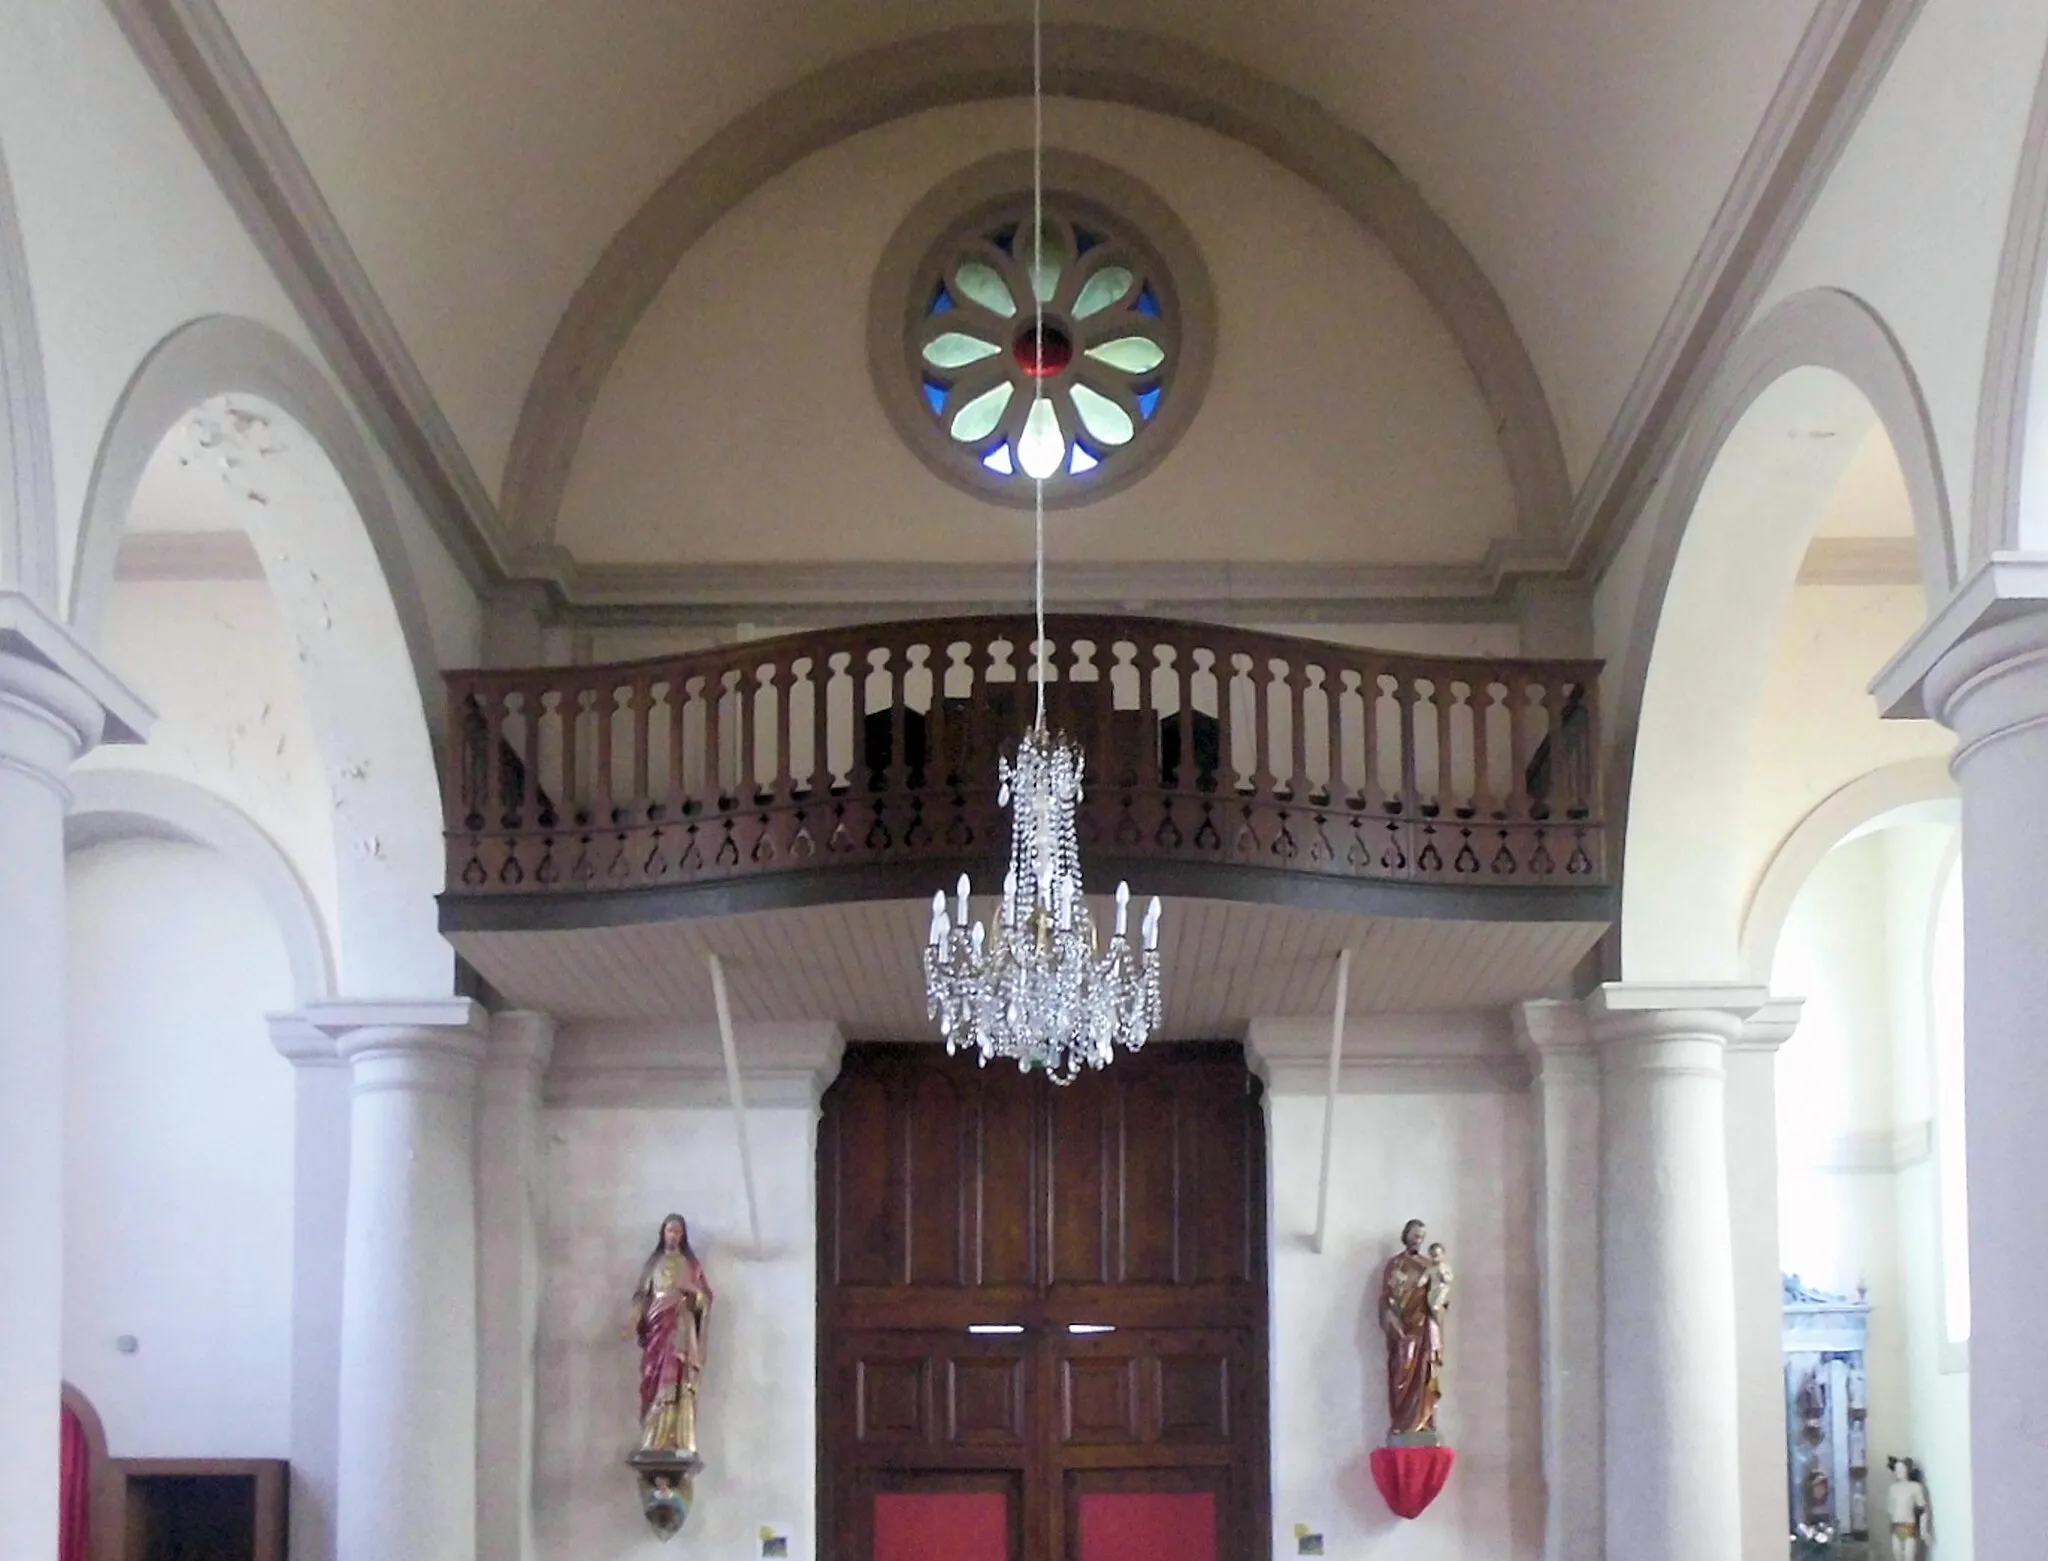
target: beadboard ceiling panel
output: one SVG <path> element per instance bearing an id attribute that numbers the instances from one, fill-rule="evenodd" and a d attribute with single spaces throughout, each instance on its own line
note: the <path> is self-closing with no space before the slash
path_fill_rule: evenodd
<path id="1" fill-rule="evenodd" d="M 926 902 L 894 901 L 811 907 L 751 915 L 565 931 L 452 933 L 458 951 L 509 1002 L 550 1012 L 566 1021 L 629 1020 L 709 1023 L 715 1020 L 706 956 L 716 952 L 724 962 L 737 1022 L 829 1021 L 853 1039 L 929 1039 L 937 1033 L 926 1017 L 920 959 L 930 912 Z M 1573 970 L 1605 930 L 1600 923 L 1500 923 L 1374 918 L 1232 902 L 1173 900 L 1164 907 L 1162 941 L 1168 1039 L 1236 1035 L 1252 1017 L 1288 1017 L 1328 1012 L 1337 953 L 1354 948 L 1352 1012 L 1421 1012 L 1494 1008 L 1525 998 L 1567 994 Z M 1093 903 L 1099 925 L 1108 926 L 1114 910 L 1106 899 Z"/>

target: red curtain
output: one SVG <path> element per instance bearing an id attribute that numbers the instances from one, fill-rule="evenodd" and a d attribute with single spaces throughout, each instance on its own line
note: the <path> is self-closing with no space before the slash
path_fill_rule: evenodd
<path id="1" fill-rule="evenodd" d="M 89 1448 L 84 1428 L 78 1416 L 67 1406 L 61 1415 L 60 1528 L 59 1561 L 88 1561 L 92 1474 Z"/>

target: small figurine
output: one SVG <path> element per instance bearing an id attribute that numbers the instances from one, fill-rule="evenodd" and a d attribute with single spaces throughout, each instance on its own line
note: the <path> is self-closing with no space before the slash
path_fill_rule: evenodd
<path id="1" fill-rule="evenodd" d="M 1383 1268 L 1379 1312 L 1388 1347 L 1389 1445 L 1438 1445 L 1441 1441 L 1435 1419 L 1443 1387 L 1443 1327 L 1453 1276 L 1441 1243 L 1424 1248 L 1428 1230 L 1421 1220 L 1409 1220 L 1402 1230 L 1402 1249 Z"/>
<path id="2" fill-rule="evenodd" d="M 1887 1512 L 1890 1528 L 1892 1561 L 1924 1561 L 1931 1541 L 1931 1511 L 1926 1490 L 1917 1464 L 1910 1457 L 1894 1456 L 1887 1460 L 1892 1479 L 1887 1492 Z"/>

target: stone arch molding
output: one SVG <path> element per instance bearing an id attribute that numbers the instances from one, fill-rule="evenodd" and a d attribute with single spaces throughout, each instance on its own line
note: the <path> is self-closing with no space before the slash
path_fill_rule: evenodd
<path id="1" fill-rule="evenodd" d="M 331 998 L 335 991 L 334 965 L 325 926 L 310 894 L 283 851 L 262 828 L 232 804 L 190 781 L 148 771 L 120 768 L 84 768 L 67 778 L 74 799 L 66 821 L 67 852 L 124 839 L 156 839 L 200 846 L 224 856 L 256 886 L 285 944 L 299 1006 Z"/>
<path id="2" fill-rule="evenodd" d="M 1898 811 L 1921 804 L 1955 802 L 1960 795 L 1945 758 L 1925 757 L 1886 765 L 1840 787 L 1808 813 L 1778 846 L 1750 898 L 1740 938 L 1742 978 L 1767 985 L 1775 952 L 1793 904 L 1801 888 L 1829 852 L 1865 826 Z"/>
<path id="3" fill-rule="evenodd" d="M 570 302 L 542 357 L 522 408 L 502 483 L 501 510 L 514 541 L 525 550 L 549 548 L 575 454 L 597 398 L 633 331 L 689 248 L 753 191 L 802 159 L 862 131 L 929 109 L 1029 94 L 1031 46 L 1028 26 L 1005 24 L 957 29 L 890 44 L 833 64 L 791 85 L 729 122 L 683 162 L 616 234 Z M 1384 244 L 1451 332 L 1490 409 L 1516 500 L 1517 535 L 1527 547 L 1554 546 L 1573 497 L 1557 429 L 1539 377 L 1501 299 L 1469 251 L 1385 155 L 1312 101 L 1208 52 L 1158 36 L 1084 24 L 1054 24 L 1044 30 L 1047 90 L 1059 96 L 1120 104 L 1188 121 L 1253 147 L 1318 190 Z"/>
<path id="4" fill-rule="evenodd" d="M 59 598 L 55 503 L 47 399 L 24 245 L 4 156 L 0 156 L 0 589 L 17 589 L 46 609 L 55 611 Z"/>
<path id="5" fill-rule="evenodd" d="M 1981 566 L 1997 552 L 2011 550 L 2048 551 L 2048 335 L 2044 335 L 2044 302 L 2048 302 L 2048 57 L 2044 57 L 2024 138 L 1994 291 L 1975 438 L 1971 522 L 1964 573 Z"/>
<path id="6" fill-rule="evenodd" d="M 444 878 L 438 781 L 427 713 L 440 711 L 439 680 L 423 602 L 376 459 L 353 417 L 322 372 L 291 342 L 265 325 L 227 315 L 191 321 L 156 346 L 133 375 L 101 440 L 80 529 L 70 603 L 70 623 L 90 647 L 100 643 L 120 542 L 143 470 L 162 441 L 186 415 L 217 396 L 245 397 L 281 414 L 310 445 L 284 457 L 305 481 L 306 504 L 282 503 L 251 511 L 252 538 L 291 636 L 333 800 L 337 875 L 336 968 L 343 994 L 445 996 L 453 979 L 453 953 L 439 935 L 435 899 Z"/>
<path id="7" fill-rule="evenodd" d="M 1752 325 L 1723 362 L 1663 483 L 1663 497 L 1650 518 L 1649 553 L 1615 696 L 1616 739 L 1610 795 L 1624 800 L 1621 974 L 1628 980 L 1670 975 L 1676 950 L 1690 948 L 1685 979 L 1737 975 L 1743 909 L 1739 889 L 1711 876 L 1739 858 L 1738 820 L 1726 799 L 1737 794 L 1762 682 L 1722 653 L 1730 635 L 1742 635 L 1759 656 L 1758 625 L 1774 625 L 1795 580 L 1810 532 L 1772 532 L 1766 520 L 1745 514 L 1712 536 L 1691 525 L 1732 438 L 1761 398 L 1800 370 L 1826 370 L 1850 389 L 1884 428 L 1898 458 L 1912 509 L 1922 584 L 1931 610 L 1954 591 L 1956 569 L 1947 486 L 1925 397 L 1896 337 L 1870 305 L 1846 292 L 1824 287 L 1788 297 Z M 1683 785 L 1667 785 L 1656 746 L 1689 728 L 1688 712 L 1727 702 L 1731 684 L 1739 706 L 1722 725 L 1712 763 L 1688 763 Z M 1638 797 L 1635 782 L 1645 775 L 1658 781 Z"/>

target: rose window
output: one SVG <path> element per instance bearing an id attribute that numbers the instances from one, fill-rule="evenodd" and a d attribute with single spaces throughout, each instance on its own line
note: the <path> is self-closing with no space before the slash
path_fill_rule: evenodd
<path id="1" fill-rule="evenodd" d="M 1027 195 L 993 203 L 979 217 L 954 224 L 929 251 L 914 281 L 904 339 L 917 428 L 904 429 L 947 477 L 988 496 L 1029 503 L 1035 479 L 1045 479 L 1048 498 L 1075 503 L 1126 480 L 1157 454 L 1148 435 L 1174 405 L 1181 325 L 1174 281 L 1153 248 L 1090 203 L 1048 201 L 1035 243 Z"/>

